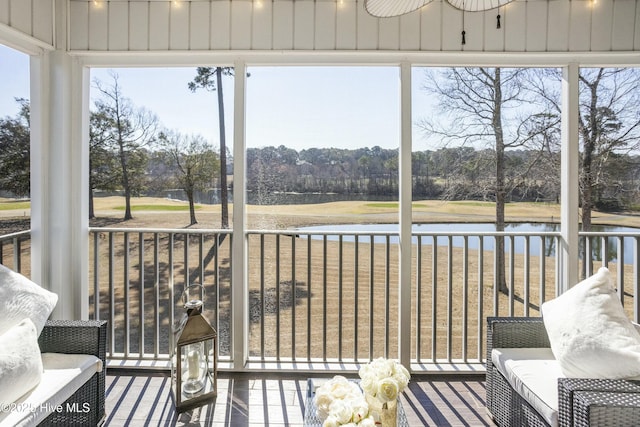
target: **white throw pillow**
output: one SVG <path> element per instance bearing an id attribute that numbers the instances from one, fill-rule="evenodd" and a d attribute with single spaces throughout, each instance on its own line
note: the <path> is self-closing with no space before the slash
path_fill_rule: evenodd
<path id="1" fill-rule="evenodd" d="M 8 404 L 12 403 L 38 385 L 42 377 L 43 367 L 36 328 L 32 321 L 27 318 L 0 336 L 0 408 L 9 408 Z"/>
<path id="2" fill-rule="evenodd" d="M 22 275 L 11 270 L 0 264 L 0 335 L 4 333 L 27 317 L 31 319 L 36 327 L 38 337 L 41 332 L 46 321 L 55 307 L 58 297 L 57 295 L 41 287 Z"/>
<path id="3" fill-rule="evenodd" d="M 640 376 L 640 335 L 626 315 L 612 282 L 608 269 L 603 267 L 595 274 L 579 283 L 558 297 L 543 304 L 542 309 L 543 321 L 549 337 L 553 354 L 560 364 L 562 371 L 567 377 L 588 378 L 631 378 Z"/>

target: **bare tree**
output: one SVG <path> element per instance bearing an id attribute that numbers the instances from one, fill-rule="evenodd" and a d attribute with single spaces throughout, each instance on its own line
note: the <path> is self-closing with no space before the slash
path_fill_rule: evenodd
<path id="1" fill-rule="evenodd" d="M 190 226 L 197 223 L 195 212 L 195 192 L 208 189 L 212 184 L 212 174 L 219 168 L 218 157 L 211 145 L 202 136 L 186 136 L 176 132 L 162 132 L 159 138 L 159 143 L 168 155 L 170 161 L 173 165 L 175 179 L 180 188 L 184 190 L 189 203 L 190 215 Z"/>
<path id="2" fill-rule="evenodd" d="M 437 139 L 445 144 L 470 145 L 474 146 L 485 145 L 492 147 L 495 158 L 495 180 L 490 190 L 494 195 L 496 210 L 496 231 L 505 231 L 505 205 L 510 188 L 505 178 L 505 156 L 508 149 L 527 146 L 536 142 L 535 133 L 530 132 L 535 127 L 531 125 L 533 118 L 540 112 L 535 107 L 528 91 L 523 83 L 527 69 L 488 68 L 476 67 L 474 68 L 451 68 L 426 71 L 427 80 L 423 88 L 438 98 L 440 107 L 439 113 L 432 119 L 424 119 L 418 122 L 428 139 Z M 506 284 L 504 238 L 496 237 L 496 255 L 497 269 L 496 284 L 501 292 L 508 293 L 508 288 Z"/>
<path id="3" fill-rule="evenodd" d="M 627 153 L 632 150 L 636 150 L 640 145 L 640 91 L 640 70 L 633 68 L 608 68 L 584 69 L 580 69 L 580 98 L 579 129 L 582 142 L 582 152 L 580 182 L 580 187 L 582 198 L 582 225 L 584 231 L 590 231 L 592 223 L 592 212 L 601 201 L 601 193 L 606 181 L 605 164 L 613 153 Z"/>
<path id="4" fill-rule="evenodd" d="M 144 108 L 136 108 L 129 99 L 124 97 L 118 82 L 118 74 L 111 72 L 112 82 L 106 86 L 97 79 L 94 83 L 100 95 L 99 99 L 95 101 L 95 113 L 99 115 L 104 122 L 104 132 L 101 137 L 106 145 L 117 153 L 121 172 L 122 187 L 125 195 L 125 211 L 124 220 L 132 219 L 131 208 L 131 197 L 134 192 L 139 192 L 142 186 L 145 167 L 145 155 L 144 148 L 150 145 L 155 141 L 158 124 L 157 117 Z"/>
<path id="5" fill-rule="evenodd" d="M 225 229 L 229 228 L 228 200 L 227 179 L 227 168 L 226 137 L 224 117 L 224 102 L 222 82 L 222 76 L 225 75 L 229 76 L 233 75 L 233 68 L 225 67 L 197 67 L 197 74 L 193 81 L 188 83 L 188 87 L 193 93 L 199 88 L 203 88 L 209 91 L 216 91 L 217 95 L 220 147 L 219 153 L 220 157 L 220 177 L 221 219 L 221 228 Z"/>

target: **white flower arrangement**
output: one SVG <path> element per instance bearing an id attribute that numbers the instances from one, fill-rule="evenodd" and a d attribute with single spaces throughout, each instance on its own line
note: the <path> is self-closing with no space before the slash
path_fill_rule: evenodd
<path id="1" fill-rule="evenodd" d="M 410 375 L 406 368 L 396 361 L 383 358 L 378 358 L 359 369 L 359 375 L 361 379 L 360 385 L 341 376 L 336 376 L 319 387 L 315 393 L 315 403 L 317 410 L 317 415 L 323 422 L 323 427 L 336 427 L 340 426 L 355 427 L 373 427 L 380 422 L 383 417 L 381 410 L 389 406 L 395 408 L 395 403 L 399 394 L 408 386 Z"/>
<path id="2" fill-rule="evenodd" d="M 323 427 L 335 427 L 340 426 L 357 427 L 375 427 L 375 422 L 373 416 L 369 414 L 369 407 L 357 383 L 350 381 L 342 376 L 335 376 L 316 390 L 315 397 L 315 402 L 318 416 L 323 422 Z"/>
<path id="3" fill-rule="evenodd" d="M 359 375 L 362 381 L 360 385 L 362 389 L 366 394 L 376 398 L 382 404 L 397 400 L 398 396 L 407 386 L 410 379 L 410 375 L 407 369 L 397 361 L 383 358 L 378 358 L 368 364 L 363 366 L 359 371 Z"/>

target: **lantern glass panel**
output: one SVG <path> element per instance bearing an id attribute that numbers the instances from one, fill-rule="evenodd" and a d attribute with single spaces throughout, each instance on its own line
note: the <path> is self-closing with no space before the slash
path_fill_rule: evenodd
<path id="1" fill-rule="evenodd" d="M 182 350 L 182 387 L 184 394 L 191 395 L 201 392 L 205 385 L 206 376 L 208 367 L 204 341 L 191 344 L 185 345 Z"/>

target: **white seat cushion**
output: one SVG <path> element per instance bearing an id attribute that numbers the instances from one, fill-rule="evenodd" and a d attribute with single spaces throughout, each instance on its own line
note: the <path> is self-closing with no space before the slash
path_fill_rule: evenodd
<path id="1" fill-rule="evenodd" d="M 93 355 L 74 354 L 42 353 L 42 359 L 44 370 L 39 385 L 14 403 L 9 410 L 0 412 L 0 427 L 17 426 L 32 426 L 39 423 L 56 410 L 74 410 L 81 411 L 96 410 L 96 408 L 89 408 L 82 404 L 75 408 L 67 408 L 62 404 L 97 372 L 102 371 L 102 361 Z"/>
<path id="2" fill-rule="evenodd" d="M 542 415 L 551 426 L 558 426 L 558 396 L 557 383 L 558 378 L 564 377 L 558 361 L 556 361 L 550 348 L 500 348 L 492 350 L 491 358 L 494 365 L 508 381 L 512 388 L 526 400 Z"/>

